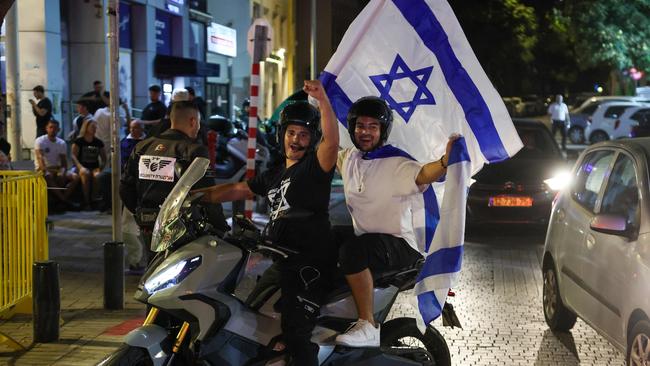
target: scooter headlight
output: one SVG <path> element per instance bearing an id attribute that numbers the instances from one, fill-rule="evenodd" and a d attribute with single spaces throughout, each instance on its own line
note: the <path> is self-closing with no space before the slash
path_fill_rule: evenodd
<path id="1" fill-rule="evenodd" d="M 145 289 L 149 294 L 153 294 L 158 291 L 172 287 L 178 284 L 184 279 L 193 271 L 200 266 L 202 260 L 202 256 L 197 256 L 191 259 L 183 260 L 170 266 L 146 280 L 144 284 Z"/>

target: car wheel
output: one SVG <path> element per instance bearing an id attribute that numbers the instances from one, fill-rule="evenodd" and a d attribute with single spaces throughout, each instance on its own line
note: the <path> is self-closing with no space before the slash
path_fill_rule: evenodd
<path id="1" fill-rule="evenodd" d="M 545 320 L 550 329 L 554 331 L 568 331 L 573 327 L 577 319 L 575 314 L 570 310 L 564 306 L 561 299 L 557 277 L 553 264 L 550 262 L 543 268 L 543 307 Z"/>
<path id="2" fill-rule="evenodd" d="M 628 340 L 627 355 L 627 365 L 632 366 L 638 366 L 650 364 L 650 323 L 646 320 L 641 320 L 635 324 Z"/>
<path id="3" fill-rule="evenodd" d="M 609 140 L 609 136 L 604 132 L 600 131 L 595 131 L 597 132 L 592 133 L 590 139 L 590 141 L 592 144 L 600 142 Z"/>
<path id="4" fill-rule="evenodd" d="M 568 132 L 569 140 L 574 144 L 583 144 L 584 142 L 584 133 L 583 128 L 575 126 L 570 128 Z"/>

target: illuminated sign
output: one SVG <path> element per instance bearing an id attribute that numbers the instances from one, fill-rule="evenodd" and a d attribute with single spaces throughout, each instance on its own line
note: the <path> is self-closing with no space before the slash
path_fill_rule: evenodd
<path id="1" fill-rule="evenodd" d="M 207 45 L 208 51 L 232 57 L 236 57 L 237 53 L 236 30 L 213 22 L 210 27 L 207 28 Z"/>

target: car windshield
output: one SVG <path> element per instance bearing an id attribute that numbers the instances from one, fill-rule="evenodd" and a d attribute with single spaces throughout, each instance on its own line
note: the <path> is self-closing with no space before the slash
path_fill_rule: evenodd
<path id="1" fill-rule="evenodd" d="M 204 175 L 210 163 L 209 159 L 203 158 L 196 158 L 185 172 L 169 194 L 163 204 L 157 217 L 154 227 L 151 244 L 151 250 L 155 252 L 163 251 L 185 234 L 186 229 L 179 218 L 180 210 L 186 197 L 194 184 L 200 180 Z"/>
<path id="2" fill-rule="evenodd" d="M 554 159 L 560 157 L 559 152 L 550 134 L 543 126 L 536 127 L 534 126 L 519 126 L 515 125 L 516 129 L 524 146 L 522 148 L 512 159 Z"/>

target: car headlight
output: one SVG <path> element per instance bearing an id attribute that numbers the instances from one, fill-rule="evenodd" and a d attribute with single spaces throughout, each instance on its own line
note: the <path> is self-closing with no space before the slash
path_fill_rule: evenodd
<path id="1" fill-rule="evenodd" d="M 151 277 L 145 281 L 144 286 L 149 294 L 153 294 L 158 291 L 172 287 L 179 283 L 193 271 L 200 266 L 202 259 L 201 255 L 187 260 L 183 260 L 167 268 Z"/>
<path id="2" fill-rule="evenodd" d="M 566 171 L 560 171 L 552 177 L 548 179 L 544 180 L 544 182 L 551 190 L 558 191 L 564 189 L 570 183 L 571 177 L 570 172 Z"/>

